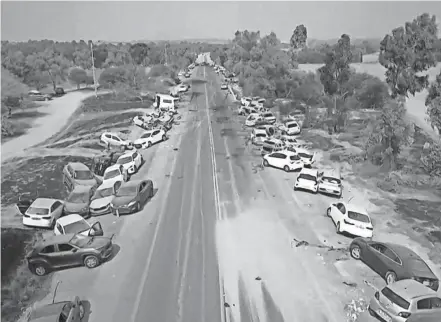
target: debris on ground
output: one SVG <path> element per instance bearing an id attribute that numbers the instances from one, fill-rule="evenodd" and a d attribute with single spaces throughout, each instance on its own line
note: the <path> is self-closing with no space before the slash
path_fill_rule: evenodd
<path id="1" fill-rule="evenodd" d="M 367 311 L 368 305 L 367 301 L 363 299 L 359 299 L 357 300 L 353 300 L 348 304 L 345 305 L 344 309 L 348 318 L 348 321 L 353 322 L 357 321 L 358 317 L 364 312 Z"/>
<path id="2" fill-rule="evenodd" d="M 344 281 L 343 284 L 344 284 L 351 287 L 357 287 L 357 283 L 349 282 Z"/>
<path id="3" fill-rule="evenodd" d="M 310 246 L 323 249 L 327 249 L 329 251 L 342 251 L 346 252 L 348 248 L 344 247 L 339 247 L 329 246 L 321 244 L 312 244 L 306 241 L 302 240 L 298 240 L 295 238 L 293 238 L 291 244 L 293 245 L 295 242 L 295 247 L 306 246 Z"/>
<path id="4" fill-rule="evenodd" d="M 230 306 L 226 301 L 224 304 L 224 308 L 225 307 L 229 308 Z"/>
<path id="5" fill-rule="evenodd" d="M 260 281 L 261 280 L 261 276 L 260 278 L 259 276 L 254 279 Z"/>

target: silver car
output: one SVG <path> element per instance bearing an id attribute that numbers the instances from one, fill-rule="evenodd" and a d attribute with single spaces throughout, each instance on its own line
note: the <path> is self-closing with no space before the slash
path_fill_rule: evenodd
<path id="1" fill-rule="evenodd" d="M 383 322 L 441 322 L 441 296 L 431 289 L 412 279 L 406 279 L 391 284 L 383 288 L 380 292 L 376 292 L 374 297 L 370 302 L 368 309 L 370 315 Z"/>

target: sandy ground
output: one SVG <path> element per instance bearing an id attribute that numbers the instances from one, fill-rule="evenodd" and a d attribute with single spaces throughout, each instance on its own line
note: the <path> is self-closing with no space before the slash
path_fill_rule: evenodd
<path id="1" fill-rule="evenodd" d="M 25 150 L 49 138 L 62 129 L 70 117 L 80 105 L 82 100 L 83 100 L 94 95 L 94 93 L 74 92 L 67 94 L 64 96 L 43 104 L 43 105 L 36 110 L 47 115 L 36 119 L 31 129 L 25 134 L 19 137 L 10 140 L 2 144 L 1 149 L 1 161 L 3 162 L 20 154 Z"/>
<path id="2" fill-rule="evenodd" d="M 427 95 L 427 89 L 413 96 L 409 96 L 406 105 L 409 118 L 416 124 L 423 129 L 434 138 L 437 138 L 437 133 L 426 120 L 427 116 L 426 114 L 425 99 Z M 358 72 L 361 73 L 367 73 L 373 76 L 380 78 L 381 80 L 385 80 L 385 73 L 386 69 L 378 63 L 372 63 L 375 59 L 375 55 L 370 55 L 368 61 L 370 62 L 362 63 L 355 63 L 350 65 Z M 299 69 L 310 72 L 314 72 L 323 65 L 319 64 L 300 64 Z M 429 81 L 434 81 L 436 76 L 440 73 L 441 67 L 441 62 L 436 67 L 429 69 L 428 73 L 429 75 Z"/>

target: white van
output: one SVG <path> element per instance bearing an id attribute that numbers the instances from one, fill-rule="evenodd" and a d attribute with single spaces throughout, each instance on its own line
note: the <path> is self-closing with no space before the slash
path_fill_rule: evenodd
<path id="1" fill-rule="evenodd" d="M 173 111 L 173 113 L 176 109 L 175 102 L 177 100 L 176 98 L 171 96 L 172 95 L 161 94 L 157 93 L 155 97 L 154 107 L 157 109 L 169 111 Z"/>

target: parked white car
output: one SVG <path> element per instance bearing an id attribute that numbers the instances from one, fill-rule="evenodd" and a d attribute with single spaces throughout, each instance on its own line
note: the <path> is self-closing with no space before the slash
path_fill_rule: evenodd
<path id="1" fill-rule="evenodd" d="M 224 82 L 221 86 L 221 90 L 228 90 L 228 85 L 225 83 Z"/>
<path id="2" fill-rule="evenodd" d="M 187 92 L 189 90 L 189 86 L 186 84 L 181 84 L 177 86 L 177 91 L 180 93 Z"/>
<path id="3" fill-rule="evenodd" d="M 245 121 L 245 125 L 249 127 L 252 127 L 257 125 L 263 123 L 263 119 L 260 115 L 259 113 L 252 113 L 250 114 L 249 114 Z"/>
<path id="4" fill-rule="evenodd" d="M 122 183 L 122 181 L 114 181 L 116 182 L 108 181 L 104 181 L 97 189 L 91 199 L 91 202 L 89 206 L 89 213 L 93 216 L 98 216 L 103 215 L 110 212 L 110 204 L 114 198 Z"/>
<path id="5" fill-rule="evenodd" d="M 313 193 L 317 193 L 318 189 L 318 170 L 314 169 L 312 169 L 302 168 L 302 169 L 297 177 L 296 181 L 294 185 L 294 189 L 295 191 L 299 189 L 303 190 L 307 190 L 313 192 Z"/>
<path id="6" fill-rule="evenodd" d="M 143 115 L 139 115 L 134 117 L 133 119 L 133 123 L 138 126 L 142 128 L 145 128 L 149 122 L 153 120 L 153 117 L 150 115 L 147 114 Z"/>
<path id="7" fill-rule="evenodd" d="M 297 121 L 287 121 L 281 128 L 282 132 L 283 132 L 289 135 L 293 135 L 300 134 L 301 130 L 301 128 Z"/>
<path id="8" fill-rule="evenodd" d="M 275 152 L 263 156 L 263 165 L 266 167 L 271 166 L 277 168 L 282 169 L 286 172 L 294 171 L 299 170 L 303 168 L 303 163 L 299 156 L 295 153 L 287 150 L 284 150 Z"/>
<path id="9" fill-rule="evenodd" d="M 167 140 L 167 137 L 165 131 L 161 129 L 155 129 L 153 130 L 147 131 L 142 134 L 140 138 L 134 141 L 134 146 L 138 149 L 144 149 L 150 147 L 154 144 L 163 141 Z"/>
<path id="10" fill-rule="evenodd" d="M 123 140 L 118 134 L 111 132 L 105 132 L 101 135 L 100 140 L 100 141 L 107 145 L 122 146 L 126 146 L 124 147 L 131 148 L 133 143 L 128 140 Z"/>
<path id="11" fill-rule="evenodd" d="M 136 173 L 142 164 L 143 163 L 143 159 L 141 155 L 136 150 L 132 151 L 131 151 L 124 154 L 119 157 L 116 163 L 123 166 L 126 171 L 130 174 Z"/>
<path id="12" fill-rule="evenodd" d="M 318 191 L 321 193 L 333 195 L 338 197 L 341 198 L 342 194 L 343 187 L 342 186 L 342 180 L 339 171 L 335 170 L 325 170 L 327 171 L 320 172 L 319 175 L 319 184 Z"/>
<path id="13" fill-rule="evenodd" d="M 293 152 L 297 153 L 304 163 L 305 167 L 311 168 L 310 167 L 315 163 L 315 153 L 313 153 L 304 148 L 289 146 L 291 147 L 287 147 L 287 149 Z"/>
<path id="14" fill-rule="evenodd" d="M 251 134 L 251 142 L 255 145 L 259 146 L 262 145 L 265 140 L 268 139 L 268 136 L 265 130 L 266 129 L 260 129 L 254 128 Z"/>
<path id="15" fill-rule="evenodd" d="M 285 150 L 285 149 L 284 145 L 282 141 L 278 139 L 269 137 L 271 138 L 264 140 L 264 141 L 261 148 L 261 153 L 262 157 L 264 155 L 278 151 Z"/>
<path id="16" fill-rule="evenodd" d="M 30 206 L 23 215 L 22 221 L 24 226 L 37 227 L 50 228 L 55 224 L 56 220 L 60 218 L 62 214 L 64 205 L 62 201 L 56 199 L 46 198 L 37 198 Z"/>
<path id="17" fill-rule="evenodd" d="M 252 100 L 250 97 L 242 97 L 241 100 L 241 105 L 244 106 L 249 106 Z"/>
<path id="18" fill-rule="evenodd" d="M 106 169 L 103 176 L 103 183 L 106 182 L 113 182 L 120 181 L 124 182 L 128 181 L 128 173 L 122 164 L 114 164 Z"/>
<path id="19" fill-rule="evenodd" d="M 266 123 L 270 124 L 274 124 L 276 122 L 276 118 L 272 112 L 265 112 L 261 114 L 262 117 Z"/>
<path id="20" fill-rule="evenodd" d="M 95 234 L 102 230 L 101 224 L 98 222 L 91 224 L 81 216 L 77 214 L 71 214 L 58 219 L 55 224 L 54 231 L 54 235 L 77 234 L 83 235 L 87 237 L 92 230 Z"/>
<path id="21" fill-rule="evenodd" d="M 336 226 L 337 233 L 348 233 L 352 235 L 367 238 L 372 238 L 373 234 L 373 227 L 371 219 L 367 212 L 364 208 L 350 203 L 339 202 L 337 203 L 332 203 L 327 210 L 327 216 L 331 218 Z"/>
<path id="22" fill-rule="evenodd" d="M 281 135 L 280 138 L 283 141 L 287 148 L 298 148 L 306 146 L 306 142 L 302 141 L 304 140 L 299 140 L 295 137 L 290 135 L 288 135 L 284 134 L 286 135 Z"/>

